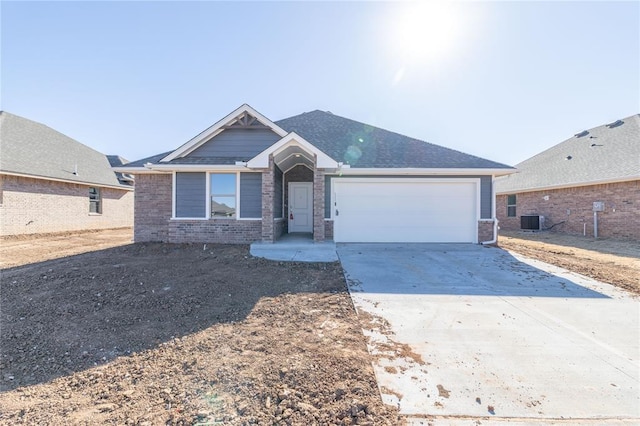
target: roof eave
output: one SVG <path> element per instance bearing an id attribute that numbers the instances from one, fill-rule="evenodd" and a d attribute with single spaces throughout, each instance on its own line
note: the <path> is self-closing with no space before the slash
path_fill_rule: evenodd
<path id="1" fill-rule="evenodd" d="M 519 193 L 523 193 L 570 188 L 591 186 L 605 184 L 627 182 L 640 180 L 640 175 L 636 176 L 624 177 L 619 178 L 598 180 L 584 182 L 579 182 L 556 185 L 550 185 L 531 188 L 500 190 L 496 187 L 496 194 L 499 195 Z"/>
<path id="2" fill-rule="evenodd" d="M 21 177 L 65 183 L 75 184 L 89 186 L 97 186 L 107 188 L 126 190 L 130 191 L 134 190 L 134 187 L 127 185 L 117 185 L 102 183 L 100 182 L 84 181 L 68 179 L 64 179 L 25 173 L 15 172 L 3 170 L 0 170 L 0 174 L 4 175 Z"/>
<path id="3" fill-rule="evenodd" d="M 341 174 L 346 175 L 381 174 L 380 175 L 404 174 L 409 175 L 487 175 L 497 177 L 516 173 L 517 169 L 487 168 L 357 168 L 351 167 L 341 169 Z"/>

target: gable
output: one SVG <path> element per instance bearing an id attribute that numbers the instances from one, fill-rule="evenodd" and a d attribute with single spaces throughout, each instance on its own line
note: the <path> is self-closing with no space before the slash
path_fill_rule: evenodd
<path id="1" fill-rule="evenodd" d="M 246 131 L 248 132 L 268 130 L 275 133 L 281 138 L 288 133 L 267 118 L 248 105 L 244 104 L 178 148 L 159 161 L 166 163 L 178 159 L 184 158 L 201 147 L 212 139 L 226 131 Z M 228 154 L 225 158 L 231 158 L 235 156 Z M 205 157 L 191 157 L 194 158 L 207 158 Z"/>
<path id="2" fill-rule="evenodd" d="M 238 159 L 238 161 L 246 161 L 254 157 L 279 140 L 280 136 L 268 128 L 252 129 L 237 127 L 229 127 L 203 144 L 192 152 L 185 156 L 185 158 L 229 158 Z"/>

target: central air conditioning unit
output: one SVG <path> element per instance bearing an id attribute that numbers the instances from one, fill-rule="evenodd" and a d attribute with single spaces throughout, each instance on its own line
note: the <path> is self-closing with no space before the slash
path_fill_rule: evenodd
<path id="1" fill-rule="evenodd" d="M 521 230 L 527 230 L 531 231 L 544 230 L 544 222 L 545 218 L 541 215 L 521 215 Z"/>

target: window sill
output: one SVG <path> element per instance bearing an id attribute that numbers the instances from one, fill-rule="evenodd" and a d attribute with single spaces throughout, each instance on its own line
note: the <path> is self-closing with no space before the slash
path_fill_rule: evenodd
<path id="1" fill-rule="evenodd" d="M 87 215 L 92 216 L 102 216 L 102 213 L 90 213 Z"/>

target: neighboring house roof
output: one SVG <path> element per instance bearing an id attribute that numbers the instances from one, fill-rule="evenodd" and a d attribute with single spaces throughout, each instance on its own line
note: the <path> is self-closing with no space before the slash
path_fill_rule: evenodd
<path id="1" fill-rule="evenodd" d="M 416 139 L 319 110 L 316 110 L 274 122 L 279 126 L 290 132 L 295 132 L 337 161 L 359 168 L 437 168 L 510 169 L 510 166 L 488 160 Z"/>
<path id="2" fill-rule="evenodd" d="M 70 182 L 131 189 L 131 187 L 120 183 L 106 156 L 47 126 L 0 110 L 0 173 L 20 175 Z"/>
<path id="3" fill-rule="evenodd" d="M 245 103 L 224 118 L 175 150 L 129 163 L 119 170 L 129 172 L 144 172 L 145 165 L 155 170 L 167 170 L 181 166 L 195 167 L 210 165 L 231 167 L 243 162 L 250 167 L 265 167 L 264 155 L 278 154 L 281 167 L 287 167 L 295 162 L 295 157 L 300 157 L 304 164 L 316 157 L 320 168 L 342 168 L 343 164 L 354 171 L 361 169 L 448 169 L 453 173 L 462 169 L 472 169 L 501 174 L 512 173 L 515 169 L 506 165 L 405 136 L 319 110 L 301 114 L 275 122 L 271 121 Z M 254 127 L 270 129 L 282 138 L 252 159 L 240 156 L 190 158 L 189 154 L 226 129 Z"/>
<path id="4" fill-rule="evenodd" d="M 122 157 L 118 155 L 106 155 L 107 158 L 111 167 L 120 167 L 125 165 L 130 162 Z M 132 186 L 135 180 L 133 175 L 127 173 L 115 172 L 117 178 L 120 183 L 124 185 Z"/>
<path id="5" fill-rule="evenodd" d="M 516 165 L 519 173 L 496 179 L 496 193 L 513 193 L 555 188 L 590 185 L 640 179 L 640 115 L 636 114 L 620 120 L 583 131 L 560 143 Z"/>

